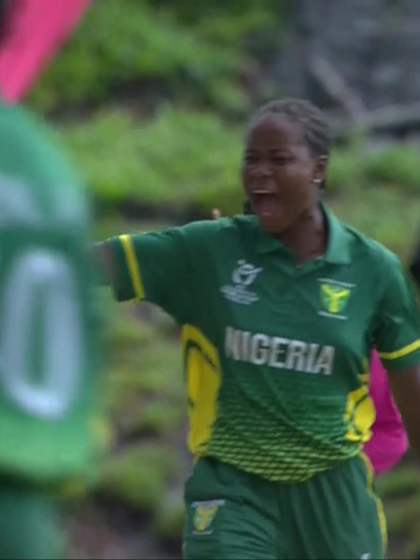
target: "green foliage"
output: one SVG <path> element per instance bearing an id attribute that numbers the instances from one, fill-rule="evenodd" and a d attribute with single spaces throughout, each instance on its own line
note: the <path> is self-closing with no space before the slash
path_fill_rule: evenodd
<path id="1" fill-rule="evenodd" d="M 147 321 L 141 321 L 132 314 L 134 306 L 128 305 L 113 312 L 114 322 L 108 336 L 108 344 L 110 351 L 107 399 L 109 414 L 121 440 L 135 436 L 139 439 L 142 434 L 151 434 L 164 435 L 177 428 L 182 429 L 185 413 L 185 401 L 181 371 L 181 360 L 179 346 L 175 333 L 173 321 L 168 321 L 167 316 L 153 308 L 147 308 Z"/>
<path id="2" fill-rule="evenodd" d="M 416 151 L 397 144 L 374 152 L 368 150 L 364 142 L 360 141 L 347 148 L 334 149 L 331 157 L 327 193 L 330 202 L 340 216 L 353 226 L 386 245 L 399 254 L 403 259 L 408 257 L 418 231 L 418 222 L 419 206 L 415 202 L 420 195 L 420 173 L 417 162 L 418 158 Z"/>
<path id="3" fill-rule="evenodd" d="M 167 97 L 216 105 L 229 111 L 242 112 L 249 107 L 248 96 L 240 83 L 240 77 L 257 65 L 258 49 L 252 45 L 260 45 L 260 50 L 278 42 L 281 11 L 275 0 L 267 0 L 257 3 L 247 0 L 241 8 L 239 3 L 221 3 L 217 5 L 199 2 L 200 6 L 175 2 L 160 2 L 141 0 L 100 0 L 91 7 L 79 29 L 58 59 L 54 61 L 32 94 L 30 103 L 37 108 L 49 111 L 105 101 L 111 95 L 124 92 L 129 85 L 132 96 L 153 99 L 158 89 L 157 100 Z"/>
<path id="4" fill-rule="evenodd" d="M 154 120 L 134 122 L 127 112 L 113 112 L 101 113 L 84 124 L 67 127 L 62 130 L 63 139 L 72 152 L 76 162 L 84 172 L 96 195 L 112 203 L 131 200 L 141 204 L 179 208 L 194 206 L 208 209 L 215 205 L 221 207 L 224 212 L 239 211 L 242 198 L 239 183 L 239 168 L 241 151 L 240 134 L 235 130 L 223 125 L 220 119 L 212 114 L 178 111 L 166 106 Z"/>
<path id="5" fill-rule="evenodd" d="M 420 497 L 420 473 L 417 464 L 407 464 L 378 479 L 377 487 L 378 491 L 382 498 L 388 499 L 395 498 L 400 498 L 418 492 Z M 420 513 L 420 499 L 419 501 L 419 515 Z"/>
<path id="6" fill-rule="evenodd" d="M 179 537 L 182 533 L 185 519 L 185 505 L 184 507 L 182 492 L 178 491 L 172 491 L 165 494 L 155 514 L 153 525 L 156 532 L 160 537 L 166 540 L 170 540 L 179 539 Z"/>
<path id="7" fill-rule="evenodd" d="M 171 440 L 177 432 L 183 433 L 186 413 L 186 405 L 181 372 L 181 356 L 174 323 L 168 316 L 154 307 L 143 304 L 141 314 L 134 304 L 119 305 L 110 310 L 113 320 L 108 325 L 106 338 L 109 351 L 108 370 L 108 415 L 116 432 L 116 450 L 107 459 L 96 491 L 101 495 L 119 502 L 136 511 L 154 513 L 153 525 L 163 538 L 178 538 L 182 519 L 182 500 L 177 493 L 176 500 L 168 491 L 173 482 L 183 478 L 183 465 L 180 457 L 182 453 Z"/>
<path id="8" fill-rule="evenodd" d="M 371 180 L 380 183 L 393 185 L 398 189 L 402 184 L 407 194 L 411 192 L 420 196 L 420 177 L 419 154 L 418 148 L 401 144 L 388 147 L 385 149 L 368 155 L 366 159 L 366 177 L 367 181 Z"/>
<path id="9" fill-rule="evenodd" d="M 269 49 L 272 51 L 278 43 L 283 25 L 289 14 L 290 2 L 275 0 L 261 0 L 257 3 L 253 0 L 231 0 L 227 2 L 209 2 L 205 0 L 198 0 L 192 3 L 188 0 L 182 0 L 175 2 L 171 0 L 150 0 L 150 4 L 166 11 L 170 11 L 176 19 L 181 20 L 185 25 L 195 28 L 200 35 L 213 42 L 224 45 L 235 45 L 243 50 L 248 49 L 252 52 L 262 52 Z"/>
<path id="10" fill-rule="evenodd" d="M 171 434 L 174 430 L 183 428 L 185 411 L 179 406 L 179 402 L 174 402 L 170 400 L 162 398 L 158 398 L 144 404 L 141 420 L 137 427 L 138 431 L 142 432 L 150 433 L 161 436 Z"/>
<path id="11" fill-rule="evenodd" d="M 410 256 L 418 230 L 419 208 L 417 204 L 408 202 L 407 195 L 404 190 L 394 190 L 378 186 L 361 186 L 336 195 L 334 192 L 331 197 L 330 204 L 339 216 L 349 224 L 382 243 L 394 251 L 404 260 Z"/>
<path id="12" fill-rule="evenodd" d="M 401 542 L 396 557 L 412 558 L 417 556 L 420 549 L 420 539 L 419 535 L 420 523 L 420 473 L 415 459 L 411 462 L 409 456 L 406 462 L 393 471 L 378 479 L 377 486 L 378 492 L 384 501 L 385 511 L 387 517 L 389 533 L 392 539 L 391 546 L 396 542 Z"/>
<path id="13" fill-rule="evenodd" d="M 330 159 L 329 166 L 327 185 L 328 192 L 340 191 L 354 189 L 364 184 L 366 171 L 366 166 L 362 148 L 357 144 L 346 148 L 337 148 L 333 149 Z"/>
<path id="14" fill-rule="evenodd" d="M 379 185 L 391 187 L 397 190 L 403 191 L 408 195 L 412 193 L 420 193 L 420 171 L 418 163 L 418 150 L 413 147 L 395 144 L 382 149 L 370 151 L 364 142 L 358 142 L 345 149 L 334 149 L 331 157 L 329 175 L 329 186 L 334 190 L 340 190 L 365 186 Z"/>
<path id="15" fill-rule="evenodd" d="M 97 490 L 100 494 L 117 500 L 138 511 L 153 511 L 157 508 L 168 483 L 179 466 L 171 449 L 161 444 L 149 444 L 129 448 L 114 455 L 108 462 L 104 469 L 101 482 Z"/>

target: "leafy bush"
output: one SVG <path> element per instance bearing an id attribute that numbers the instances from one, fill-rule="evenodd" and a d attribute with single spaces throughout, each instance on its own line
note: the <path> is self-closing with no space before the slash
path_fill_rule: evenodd
<path id="1" fill-rule="evenodd" d="M 420 494 L 420 473 L 417 465 L 414 459 L 412 463 L 408 463 L 389 473 L 385 476 L 379 478 L 377 485 L 378 491 L 382 498 L 395 498 L 409 496 L 416 492 Z M 419 514 L 420 512 L 420 502 L 418 506 Z"/>
<path id="2" fill-rule="evenodd" d="M 274 0 L 267 0 L 257 3 L 247 0 L 239 10 L 239 2 L 204 5 L 201 1 L 199 10 L 190 3 L 160 2 L 141 0 L 100 0 L 91 7 L 80 27 L 58 58 L 54 61 L 32 94 L 30 103 L 37 108 L 48 111 L 106 101 L 114 93 L 127 93 L 127 87 L 131 88 L 131 96 L 152 100 L 153 105 L 168 97 L 201 103 L 208 103 L 230 111 L 241 112 L 249 107 L 249 96 L 240 81 L 241 76 L 255 70 L 259 51 L 255 45 L 260 45 L 260 50 L 278 42 L 282 13 Z M 249 43 L 249 49 L 244 48 Z"/>
<path id="3" fill-rule="evenodd" d="M 418 204 L 413 203 L 420 194 L 420 172 L 418 168 L 418 155 L 416 151 L 398 144 L 374 151 L 369 151 L 364 143 L 358 142 L 346 149 L 334 149 L 331 159 L 327 195 L 340 216 L 352 225 L 396 251 L 403 259 L 407 258 L 412 250 L 415 238 L 418 233 Z"/>
<path id="4" fill-rule="evenodd" d="M 420 550 L 419 524 L 420 514 L 420 474 L 415 458 L 409 455 L 403 463 L 396 469 L 379 478 L 377 486 L 379 494 L 384 501 L 385 511 L 388 521 L 389 533 L 391 537 L 389 558 L 417 558 Z"/>
<path id="5" fill-rule="evenodd" d="M 153 525 L 156 532 L 160 537 L 166 540 L 175 540 L 180 538 L 185 520 L 185 509 L 182 492 L 179 489 L 165 494 L 155 514 Z"/>
<path id="6" fill-rule="evenodd" d="M 117 500 L 139 511 L 154 511 L 159 505 L 161 497 L 164 493 L 173 473 L 177 470 L 178 464 L 172 450 L 162 444 L 149 444 L 140 446 L 131 447 L 117 454 L 109 460 L 103 471 L 101 482 L 98 488 L 98 493 Z"/>
<path id="7" fill-rule="evenodd" d="M 183 208 L 194 205 L 208 210 L 214 205 L 220 206 L 224 212 L 239 211 L 243 197 L 239 182 L 239 169 L 241 150 L 240 134 L 235 130 L 224 126 L 220 119 L 210 114 L 175 110 L 168 107 L 160 112 L 155 120 L 135 122 L 127 112 L 116 111 L 99 114 L 85 124 L 66 128 L 62 130 L 63 139 L 73 154 L 76 162 L 85 173 L 88 181 L 97 196 L 111 203 L 129 201 L 156 206 L 169 205 L 173 208 Z"/>
<path id="8" fill-rule="evenodd" d="M 420 168 L 418 162 L 418 149 L 413 146 L 406 146 L 402 144 L 393 144 L 381 149 L 372 150 L 368 148 L 364 142 L 357 142 L 346 149 L 340 148 L 333 150 L 330 165 L 329 182 L 333 190 L 383 185 L 390 186 L 407 194 L 414 193 L 420 193 Z"/>
<path id="9" fill-rule="evenodd" d="M 356 228 L 387 246 L 405 260 L 413 249 L 418 230 L 419 211 L 417 205 L 407 203 L 407 196 L 403 190 L 399 191 L 377 186 L 363 186 L 343 192 L 338 196 L 333 195 L 330 204 L 340 217 L 352 226 Z M 400 209 L 404 207 L 404 213 Z"/>
<path id="10" fill-rule="evenodd" d="M 253 0 L 231 0 L 227 2 L 212 3 L 205 0 L 197 0 L 193 3 L 189 0 L 182 0 L 175 2 L 171 0 L 149 0 L 150 4 L 166 11 L 170 11 L 175 19 L 180 20 L 186 25 L 197 30 L 199 35 L 210 41 L 219 44 L 230 46 L 234 45 L 242 51 L 258 54 L 272 52 L 277 46 L 281 37 L 281 31 L 287 21 L 290 12 L 291 2 L 275 0 L 261 0 L 257 3 Z"/>
<path id="11" fill-rule="evenodd" d="M 362 148 L 358 143 L 347 148 L 337 148 L 333 149 L 330 159 L 327 186 L 328 192 L 340 191 L 357 188 L 364 184 L 365 180 L 366 170 L 365 169 L 366 165 Z"/>
<path id="12" fill-rule="evenodd" d="M 420 195 L 420 176 L 419 153 L 418 147 L 408 146 L 402 144 L 390 146 L 380 151 L 367 155 L 365 168 L 367 181 L 371 180 L 377 183 L 391 184 L 397 188 L 403 187 L 405 192 Z"/>

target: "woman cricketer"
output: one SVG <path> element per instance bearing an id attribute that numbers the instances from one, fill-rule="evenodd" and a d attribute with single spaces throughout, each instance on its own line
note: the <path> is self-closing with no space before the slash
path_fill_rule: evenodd
<path id="1" fill-rule="evenodd" d="M 138 299 L 154 302 L 173 316 L 182 327 L 190 421 L 189 446 L 195 457 L 194 470 L 185 485 L 187 519 L 184 537 L 184 557 L 188 559 L 384 558 L 386 533 L 384 513 L 371 485 L 372 471 L 362 451 L 375 416 L 369 393 L 369 356 L 376 347 L 386 371 L 413 446 L 420 450 L 420 337 L 418 309 L 397 257 L 383 246 L 344 224 L 321 201 L 321 188 L 326 178 L 330 144 L 327 124 L 320 110 L 302 99 L 273 101 L 256 112 L 247 129 L 241 179 L 254 214 L 198 222 L 156 233 L 117 236 L 97 247 L 118 300 Z"/>

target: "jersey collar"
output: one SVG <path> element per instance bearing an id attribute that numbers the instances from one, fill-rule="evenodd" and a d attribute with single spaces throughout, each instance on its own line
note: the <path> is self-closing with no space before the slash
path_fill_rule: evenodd
<path id="1" fill-rule="evenodd" d="M 335 264 L 348 264 L 351 262 L 350 249 L 350 239 L 349 234 L 344 226 L 333 213 L 321 202 L 321 207 L 327 222 L 329 235 L 327 250 L 323 258 L 327 262 Z M 280 252 L 290 254 L 289 249 L 276 239 L 262 230 L 257 221 L 257 229 L 258 233 L 257 242 L 257 253 Z"/>

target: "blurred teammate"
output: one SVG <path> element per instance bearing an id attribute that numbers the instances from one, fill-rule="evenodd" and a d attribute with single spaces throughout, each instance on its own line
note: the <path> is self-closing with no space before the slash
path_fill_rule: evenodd
<path id="1" fill-rule="evenodd" d="M 94 454 L 94 418 L 98 412 L 95 403 L 97 396 L 89 290 L 88 267 L 84 256 L 87 237 L 87 212 L 85 196 L 78 180 L 42 126 L 21 109 L 11 109 L 0 103 L 0 477 L 0 558 L 55 558 L 64 556 L 64 546 L 56 503 L 50 491 L 72 478 L 86 475 Z"/>

